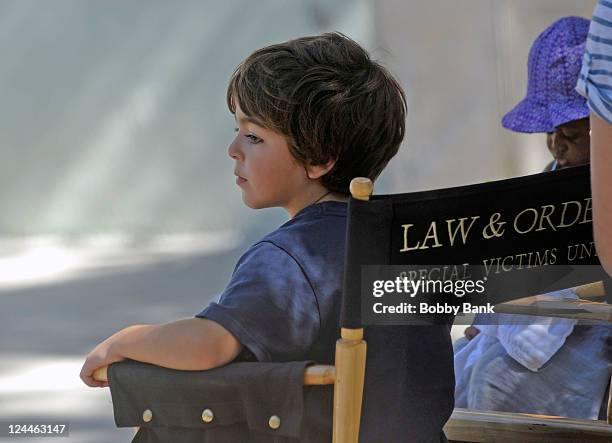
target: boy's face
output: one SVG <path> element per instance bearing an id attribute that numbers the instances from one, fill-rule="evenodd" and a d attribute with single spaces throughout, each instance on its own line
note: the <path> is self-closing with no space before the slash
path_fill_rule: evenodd
<path id="1" fill-rule="evenodd" d="M 558 167 L 562 168 L 580 165 L 589 163 L 590 157 L 590 150 L 589 119 L 585 118 L 578 120 L 572 121 L 557 127 L 554 132 L 547 134 L 547 145 L 550 152 L 557 161 Z"/>
<path id="2" fill-rule="evenodd" d="M 236 103 L 236 136 L 228 148 L 228 154 L 235 162 L 234 173 L 237 177 L 236 182 L 242 191 L 242 197 L 245 204 L 254 209 L 269 207 L 282 207 L 289 211 L 296 203 L 308 182 L 306 170 L 291 154 L 284 136 L 265 127 L 257 120 L 246 116 Z"/>

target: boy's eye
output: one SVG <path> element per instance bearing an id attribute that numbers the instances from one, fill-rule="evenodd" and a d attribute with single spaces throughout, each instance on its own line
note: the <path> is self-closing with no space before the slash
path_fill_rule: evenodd
<path id="1" fill-rule="evenodd" d="M 249 141 L 250 143 L 255 144 L 261 143 L 264 140 L 258 137 L 253 134 L 245 134 L 245 137 L 250 140 Z M 235 127 L 234 130 L 235 132 L 239 132 L 241 130 L 237 127 Z"/>
<path id="2" fill-rule="evenodd" d="M 261 143 L 263 140 L 260 138 L 252 134 L 247 134 L 244 136 L 250 140 L 250 143 L 255 144 Z"/>

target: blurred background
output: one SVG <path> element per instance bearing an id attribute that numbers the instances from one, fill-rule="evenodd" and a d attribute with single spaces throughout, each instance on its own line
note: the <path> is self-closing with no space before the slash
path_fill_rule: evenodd
<path id="1" fill-rule="evenodd" d="M 525 95 L 529 47 L 538 34 L 555 19 L 572 14 L 589 18 L 596 0 L 304 0 L 300 1 L 124 0 L 0 0 L 0 237 L 0 422 L 53 421 L 70 423 L 71 442 L 130 441 L 132 430 L 114 428 L 109 390 L 86 388 L 77 377 L 85 355 L 96 343 L 128 324 L 164 322 L 196 314 L 223 289 L 240 254 L 257 239 L 287 220 L 282 209 L 251 210 L 243 206 L 226 149 L 233 136 L 234 121 L 225 104 L 226 81 L 238 63 L 255 49 L 295 37 L 337 30 L 357 40 L 398 77 L 408 97 L 407 137 L 399 153 L 376 184 L 376 193 L 405 192 L 481 182 L 540 172 L 550 160 L 543 135 L 519 135 L 502 129 L 500 118 Z"/>

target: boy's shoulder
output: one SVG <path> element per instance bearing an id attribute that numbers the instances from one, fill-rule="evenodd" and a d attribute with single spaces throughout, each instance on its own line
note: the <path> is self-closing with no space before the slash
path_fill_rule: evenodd
<path id="1" fill-rule="evenodd" d="M 297 263 L 300 274 L 308 280 L 319 280 L 322 269 L 335 270 L 341 277 L 343 268 L 345 248 L 346 220 L 347 203 L 334 201 L 329 201 L 306 207 L 284 224 L 255 243 L 242 255 L 237 264 L 235 270 L 256 267 L 262 275 L 274 275 L 278 267 L 271 264 L 284 264 L 286 272 Z"/>
<path id="2" fill-rule="evenodd" d="M 272 232 L 263 237 L 255 246 L 263 242 L 270 243 L 290 254 L 299 256 L 308 255 L 330 248 L 339 248 L 343 255 L 345 238 L 347 202 L 329 201 L 309 206 L 303 209 L 291 219 Z"/>

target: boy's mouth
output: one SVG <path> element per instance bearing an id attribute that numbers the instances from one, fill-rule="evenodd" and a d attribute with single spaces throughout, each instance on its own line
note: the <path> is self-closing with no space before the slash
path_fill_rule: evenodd
<path id="1" fill-rule="evenodd" d="M 237 185 L 241 185 L 243 183 L 247 181 L 246 179 L 242 177 L 237 174 L 235 174 L 236 176 L 236 183 Z"/>

